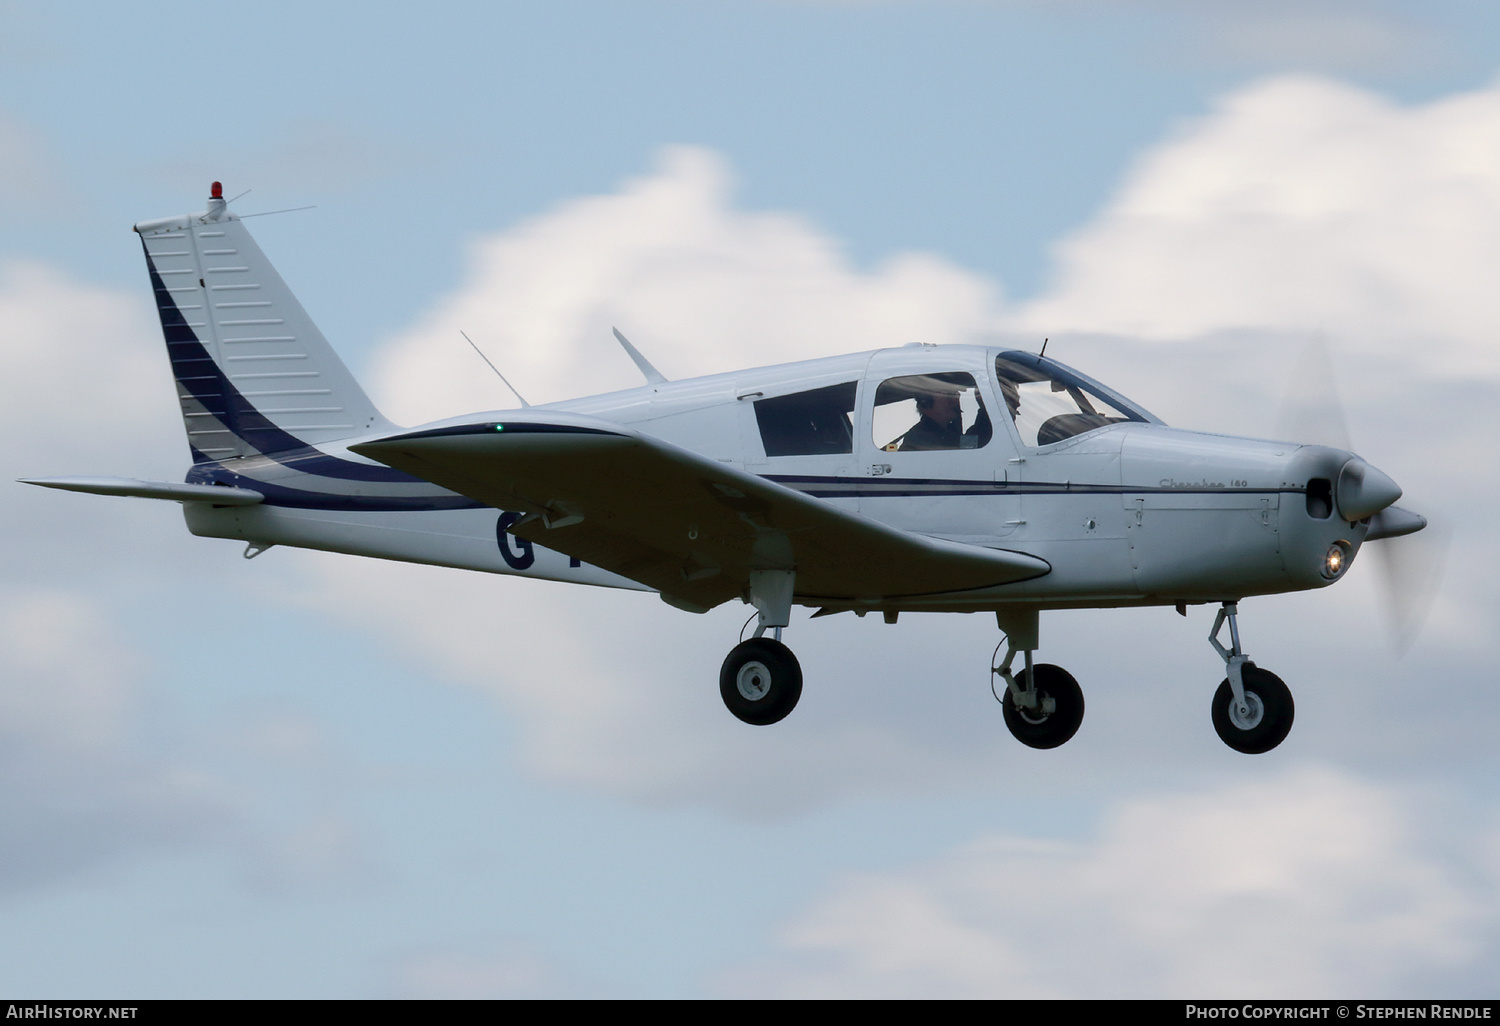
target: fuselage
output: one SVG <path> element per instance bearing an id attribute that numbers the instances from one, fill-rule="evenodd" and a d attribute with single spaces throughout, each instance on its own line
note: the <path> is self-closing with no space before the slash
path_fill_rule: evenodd
<path id="1" fill-rule="evenodd" d="M 904 531 L 1040 556 L 1052 569 L 1040 577 L 996 587 L 881 603 L 883 609 L 977 610 L 1018 603 L 1041 608 L 1209 602 L 1325 586 L 1338 578 L 1364 539 L 1369 520 L 1345 520 L 1334 501 L 1341 472 L 1358 458 L 1343 450 L 1191 432 L 1168 427 L 1120 395 L 1056 362 L 990 347 L 917 345 L 656 384 L 531 408 L 524 412 L 576 414 L 624 426 Z M 347 450 L 364 437 L 320 445 L 295 459 L 260 456 L 198 464 L 192 479 L 250 486 L 282 484 L 291 492 L 322 463 L 371 467 L 370 481 L 343 471 L 339 485 L 348 502 L 268 502 L 243 508 L 186 507 L 194 533 L 619 587 L 640 585 L 505 534 L 505 514 L 420 483 L 392 484 L 386 469 Z M 501 419 L 518 411 L 490 411 L 423 426 L 430 428 Z M 1330 571 L 1329 553 L 1337 546 L 1344 555 Z"/>

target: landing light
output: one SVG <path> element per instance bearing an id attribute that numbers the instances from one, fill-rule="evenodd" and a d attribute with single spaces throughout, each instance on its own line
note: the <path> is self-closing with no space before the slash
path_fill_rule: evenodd
<path id="1" fill-rule="evenodd" d="M 1347 564 L 1348 558 L 1347 550 L 1344 544 L 1337 542 L 1330 546 L 1325 556 L 1323 571 L 1323 576 L 1331 580 L 1340 576 Z"/>

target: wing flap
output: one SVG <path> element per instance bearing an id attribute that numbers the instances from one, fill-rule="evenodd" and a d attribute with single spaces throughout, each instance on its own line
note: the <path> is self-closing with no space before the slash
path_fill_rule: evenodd
<path id="1" fill-rule="evenodd" d="M 950 542 L 893 529 L 804 494 L 609 422 L 556 413 L 507 416 L 506 420 L 415 431 L 360 444 L 352 450 L 489 505 L 528 514 L 510 528 L 514 534 L 655 588 L 677 605 L 705 609 L 745 593 L 752 569 L 795 569 L 797 598 L 810 601 L 876 601 L 982 588 L 1040 576 L 1051 570 L 1045 561 L 1027 554 Z"/>

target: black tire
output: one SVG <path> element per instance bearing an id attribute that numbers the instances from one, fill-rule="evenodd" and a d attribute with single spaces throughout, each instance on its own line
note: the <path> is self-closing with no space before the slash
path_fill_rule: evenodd
<path id="1" fill-rule="evenodd" d="M 1212 706 L 1213 725 L 1221 740 L 1232 749 L 1245 754 L 1261 754 L 1274 749 L 1287 737 L 1294 720 L 1294 703 L 1290 690 L 1280 678 L 1247 662 L 1242 666 L 1242 683 L 1253 715 L 1249 723 L 1231 715 L 1233 692 L 1227 677 L 1221 684 L 1214 695 Z"/>
<path id="2" fill-rule="evenodd" d="M 1080 727 L 1085 711 L 1084 697 L 1076 679 L 1063 668 L 1051 664 L 1037 664 L 1032 667 L 1039 698 L 1051 697 L 1056 704 L 1052 714 L 1041 715 L 1016 707 L 1008 687 L 1002 699 L 1003 714 L 1006 725 L 1015 738 L 1027 746 L 1038 749 L 1049 749 L 1059 747 L 1071 739 Z M 1023 690 L 1027 685 L 1026 670 L 1016 676 Z"/>
<path id="3" fill-rule="evenodd" d="M 749 639 L 735 647 L 724 660 L 720 675 L 721 696 L 728 710 L 741 721 L 754 725 L 768 725 L 784 719 L 795 707 L 802 692 L 802 673 L 797 659 L 790 649 L 779 641 L 764 637 Z"/>

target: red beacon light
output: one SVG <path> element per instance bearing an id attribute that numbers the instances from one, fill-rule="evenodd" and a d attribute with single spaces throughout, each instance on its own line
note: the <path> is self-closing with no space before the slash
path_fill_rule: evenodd
<path id="1" fill-rule="evenodd" d="M 215 199 L 223 199 L 223 190 L 221 182 L 216 181 L 211 184 L 211 191 L 210 198 Z"/>

